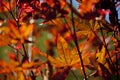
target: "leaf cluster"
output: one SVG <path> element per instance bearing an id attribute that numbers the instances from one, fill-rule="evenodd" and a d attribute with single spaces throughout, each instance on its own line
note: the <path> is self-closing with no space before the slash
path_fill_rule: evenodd
<path id="1" fill-rule="evenodd" d="M 28 0 L 0 0 L 0 48 L 5 47 L 5 51 L 1 50 L 0 55 L 2 54 L 7 55 L 8 62 L 3 58 L 0 59 L 0 80 L 67 80 L 71 78 L 70 80 L 83 80 L 81 79 L 90 80 L 119 80 L 120 78 L 120 45 L 119 47 L 120 41 L 120 24 L 118 19 L 118 15 L 116 7 L 119 7 L 119 3 L 111 0 L 75 0 L 79 5 L 77 10 L 74 8 L 72 0 L 69 1 L 65 0 Z M 105 18 L 109 13 L 109 18 L 110 22 L 107 22 Z M 72 74 L 72 78 L 71 77 Z"/>

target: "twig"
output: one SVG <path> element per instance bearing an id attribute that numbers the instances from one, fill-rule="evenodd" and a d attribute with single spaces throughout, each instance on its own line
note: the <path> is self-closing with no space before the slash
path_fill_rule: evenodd
<path id="1" fill-rule="evenodd" d="M 17 50 L 17 52 L 21 54 L 23 56 L 24 56 L 21 51 L 15 48 L 14 46 L 9 45 L 7 45 L 13 49 Z"/>
<path id="2" fill-rule="evenodd" d="M 115 67 L 110 55 L 109 50 L 108 50 L 106 42 L 104 36 L 103 31 L 101 27 L 100 22 L 97 23 L 100 25 L 100 29 L 103 40 L 103 45 L 104 45 L 107 52 L 107 54 L 111 63 L 112 63 L 114 70 L 115 68 Z"/>
<path id="3" fill-rule="evenodd" d="M 74 19 L 73 12 L 71 10 L 72 23 L 74 35 L 72 35 L 74 41 L 77 49 L 80 60 L 83 72 L 85 80 L 87 80 L 87 76 L 85 70 L 82 58 L 81 52 L 80 52 L 77 40 L 77 37 L 75 29 Z M 71 5 L 72 7 L 72 0 L 70 0 Z"/>
<path id="4" fill-rule="evenodd" d="M 118 2 L 115 2 L 115 0 L 112 0 L 113 11 L 112 9 L 113 13 L 114 15 L 115 13 L 114 18 L 115 16 L 115 21 L 119 31 L 120 33 L 120 21 L 119 23 L 120 20 L 118 18 L 118 14 L 116 10 L 116 6 L 114 5 Z"/>
<path id="5" fill-rule="evenodd" d="M 113 0 L 112 1 L 113 3 L 112 4 L 114 8 L 113 7 L 113 12 L 114 12 L 117 25 L 119 31 L 120 33 L 120 19 L 118 19 L 118 15 L 115 4 L 118 2 L 116 0 L 116 2 Z M 117 76 L 117 80 L 119 80 L 120 79 L 119 74 L 118 62 L 117 53 L 116 54 L 116 66 Z M 114 37 L 116 37 L 115 33 L 114 32 Z M 116 39 L 118 40 L 117 37 Z M 115 49 L 116 51 L 116 46 Z"/>
<path id="6" fill-rule="evenodd" d="M 119 55 L 116 55 L 120 52 L 116 52 L 118 53 L 115 53 L 116 61 L 116 66 L 117 76 L 117 80 L 119 80 L 120 79 L 119 74 L 119 69 L 118 65 L 119 67 L 118 60 L 117 56 Z M 117 46 L 115 46 L 115 51 L 117 51 Z M 116 36 L 114 32 L 114 37 L 117 37 Z M 116 38 L 117 40 L 118 43 L 118 39 Z"/>

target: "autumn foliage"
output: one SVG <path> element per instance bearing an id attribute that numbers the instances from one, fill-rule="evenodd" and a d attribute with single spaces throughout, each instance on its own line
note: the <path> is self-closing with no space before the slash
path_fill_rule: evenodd
<path id="1" fill-rule="evenodd" d="M 0 0 L 0 57 L 0 80 L 84 80 L 120 80 L 120 25 L 118 17 L 118 12 L 117 8 L 120 8 L 119 1 L 109 0 Z M 77 1 L 78 5 L 77 10 L 73 3 Z M 110 15 L 109 16 L 108 20 L 106 20 L 106 16 Z"/>

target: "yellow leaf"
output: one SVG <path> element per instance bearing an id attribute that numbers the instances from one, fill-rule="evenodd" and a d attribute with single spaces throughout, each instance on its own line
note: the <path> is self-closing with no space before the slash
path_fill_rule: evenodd
<path id="1" fill-rule="evenodd" d="M 5 46 L 11 44 L 15 44 L 19 42 L 19 43 L 23 43 L 24 41 L 28 39 L 29 35 L 31 34 L 33 30 L 34 24 L 29 24 L 31 25 L 24 24 L 18 27 L 21 27 L 19 29 L 15 22 L 11 20 L 8 21 L 8 25 L 9 26 L 0 28 L 0 43 L 1 41 L 0 46 Z"/>
<path id="2" fill-rule="evenodd" d="M 39 48 L 35 47 L 33 47 L 32 50 L 33 55 L 38 55 L 36 54 L 43 56 L 44 57 L 52 62 L 54 61 L 54 58 L 48 55 L 47 54 L 47 53 L 42 52 Z"/>
<path id="3" fill-rule="evenodd" d="M 55 58 L 55 64 L 54 62 L 55 66 L 56 67 L 63 67 L 67 66 L 74 67 L 77 63 L 78 65 L 80 60 L 78 54 L 76 52 L 72 51 L 71 52 L 68 44 L 64 38 L 62 36 L 58 35 L 57 44 L 57 50 L 59 55 L 57 55 L 59 56 Z"/>
<path id="4" fill-rule="evenodd" d="M 63 62 L 67 63 L 65 64 L 70 64 L 71 62 L 71 53 L 67 43 L 64 39 L 64 38 L 59 35 L 58 34 L 57 46 L 57 50 L 59 54 L 59 57 L 60 55 L 62 60 L 63 58 Z"/>
<path id="5" fill-rule="evenodd" d="M 32 33 L 34 26 L 34 24 L 26 25 L 28 24 L 23 24 L 20 28 L 20 34 L 23 35 L 23 38 L 27 39 L 30 34 Z"/>
<path id="6" fill-rule="evenodd" d="M 93 11 L 91 10 L 95 7 L 93 7 L 97 2 L 98 4 L 99 0 L 83 0 L 79 7 L 80 13 L 82 15 L 83 15 L 85 14 Z"/>
<path id="7" fill-rule="evenodd" d="M 22 64 L 22 68 L 27 70 L 28 69 L 33 69 L 37 66 L 39 66 L 43 65 L 43 62 L 42 61 L 36 62 L 30 61 L 32 62 L 27 63 L 27 62 Z"/>
<path id="8" fill-rule="evenodd" d="M 99 62 L 103 64 L 105 61 L 105 55 L 106 51 L 104 45 L 101 50 L 102 51 L 99 51 L 96 55 L 98 63 Z"/>
<path id="9" fill-rule="evenodd" d="M 20 71 L 17 75 L 17 80 L 26 80 L 25 77 L 25 75 L 21 72 Z"/>
<path id="10" fill-rule="evenodd" d="M 37 48 L 33 48 L 35 54 L 36 53 L 37 53 L 46 58 L 50 61 L 53 66 L 57 68 L 64 67 L 74 67 L 74 66 L 79 64 L 80 60 L 78 55 L 77 52 L 71 51 L 70 50 L 68 44 L 64 38 L 62 36 L 58 35 L 57 44 L 57 46 L 58 56 L 54 57 L 46 54 L 47 53 L 42 52 L 38 49 Z"/>

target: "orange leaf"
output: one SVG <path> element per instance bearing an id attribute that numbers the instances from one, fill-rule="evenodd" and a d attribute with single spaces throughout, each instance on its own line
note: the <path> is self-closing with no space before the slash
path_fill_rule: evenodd
<path id="1" fill-rule="evenodd" d="M 8 20 L 9 28 L 10 32 L 8 33 L 10 36 L 11 37 L 14 39 L 20 39 L 21 37 L 18 26 L 16 24 L 14 21 Z"/>
<path id="2" fill-rule="evenodd" d="M 25 24 L 20 27 L 20 32 L 22 36 L 23 34 L 23 38 L 26 39 L 27 39 L 29 35 L 33 32 L 34 24 L 27 25 Z"/>
<path id="3" fill-rule="evenodd" d="M 9 2 L 5 1 L 1 0 L 3 1 L 0 1 L 0 5 L 1 3 L 0 8 L 0 12 L 7 12 L 14 8 L 16 4 L 16 0 L 11 0 L 10 5 Z"/>
<path id="4" fill-rule="evenodd" d="M 17 73 L 17 80 L 26 80 L 26 79 L 23 73 L 22 72 L 18 72 L 20 73 Z"/>
<path id="5" fill-rule="evenodd" d="M 10 38 L 8 36 L 8 32 L 10 32 L 9 28 L 7 27 L 1 27 L 0 30 L 0 46 L 5 46 L 9 44 L 10 42 Z"/>
<path id="6" fill-rule="evenodd" d="M 82 15 L 83 15 L 92 11 L 93 6 L 94 8 L 95 3 L 98 3 L 100 1 L 98 0 L 83 0 L 79 7 L 80 13 Z"/>
<path id="7" fill-rule="evenodd" d="M 57 47 L 58 53 L 59 54 L 57 58 L 56 56 L 54 63 L 55 61 L 54 66 L 57 67 L 64 67 L 69 66 L 74 67 L 74 65 L 79 64 L 79 57 L 77 53 L 78 52 L 74 52 L 70 51 L 68 44 L 64 38 L 62 36 L 58 35 L 57 43 Z"/>
<path id="8" fill-rule="evenodd" d="M 105 56 L 106 52 L 104 45 L 101 50 L 101 51 L 96 54 L 97 60 L 98 62 L 104 64 L 105 60 Z"/>
<path id="9" fill-rule="evenodd" d="M 19 29 L 18 27 L 14 21 L 10 20 L 8 22 L 8 27 L 4 27 L 0 28 L 0 33 L 1 31 L 0 36 L 0 42 L 1 40 L 0 46 L 5 46 L 10 44 L 14 44 L 26 42 L 24 41 L 27 40 L 29 36 L 32 32 L 34 27 L 34 24 L 26 25 L 28 24 L 22 24 Z"/>
<path id="10" fill-rule="evenodd" d="M 57 44 L 58 57 L 57 55 L 55 58 L 52 56 L 45 54 L 47 53 L 42 52 L 37 48 L 33 48 L 34 53 L 37 53 L 42 56 L 49 60 L 53 66 L 57 68 L 64 67 L 70 67 L 68 66 L 74 67 L 74 65 L 79 64 L 79 57 L 77 53 L 78 52 L 73 52 L 75 51 L 71 52 L 68 46 L 68 44 L 62 36 L 58 35 Z"/>
<path id="11" fill-rule="evenodd" d="M 5 46 L 9 44 L 11 39 L 8 37 L 0 34 L 0 46 Z"/>
<path id="12" fill-rule="evenodd" d="M 59 57 L 60 55 L 62 60 L 63 58 L 63 60 L 66 64 L 70 64 L 71 60 L 71 53 L 69 47 L 67 43 L 64 39 L 64 38 L 59 35 L 58 34 L 57 46 L 57 50 L 59 54 Z"/>

